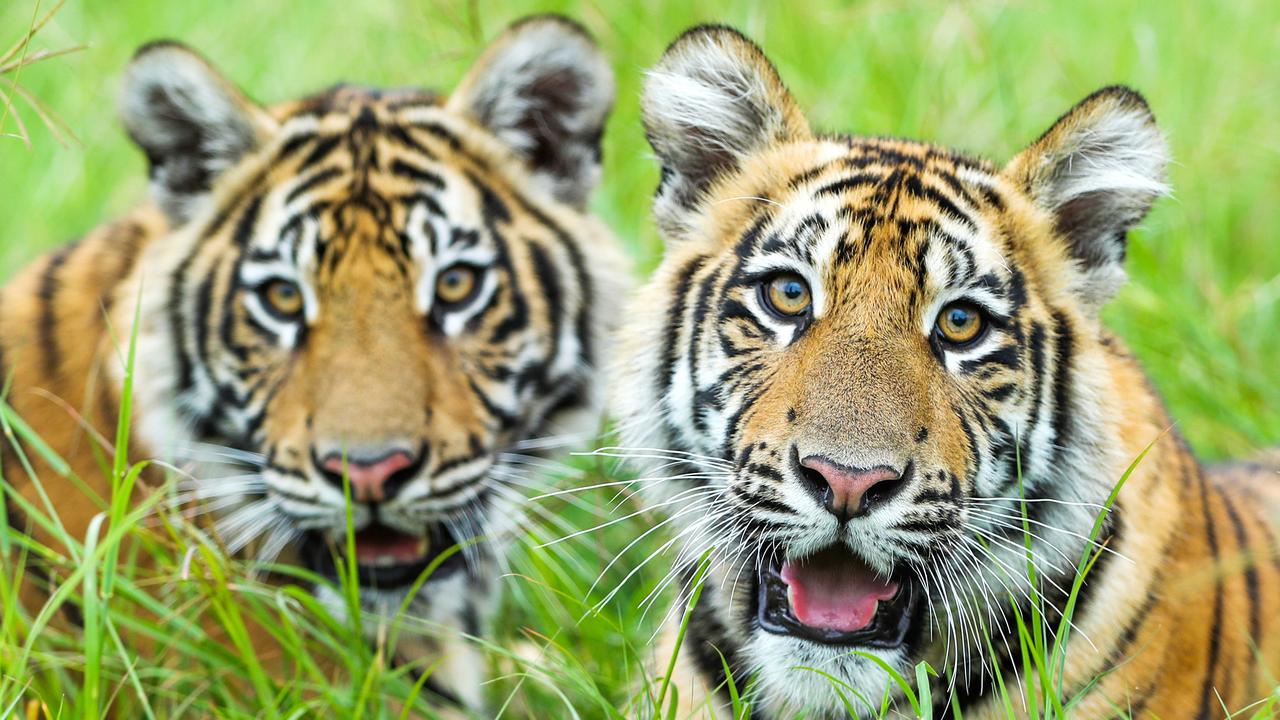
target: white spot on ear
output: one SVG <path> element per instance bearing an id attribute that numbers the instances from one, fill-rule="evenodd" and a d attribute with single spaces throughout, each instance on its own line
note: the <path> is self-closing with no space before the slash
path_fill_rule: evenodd
<path id="1" fill-rule="evenodd" d="M 1169 150 L 1146 103 L 1139 94 L 1126 88 L 1114 87 L 1100 90 L 1074 107 L 1034 144 L 1016 157 L 1006 169 L 1004 174 L 1024 189 L 1035 203 L 1053 216 L 1054 226 L 1081 270 L 1074 283 L 1076 294 L 1087 307 L 1097 309 L 1111 297 L 1124 280 L 1123 262 L 1127 232 L 1145 216 L 1156 199 L 1169 191 L 1164 179 Z"/>
<path id="2" fill-rule="evenodd" d="M 763 52 L 743 36 L 724 27 L 699 27 L 686 33 L 673 44 L 646 77 L 642 106 L 647 136 L 663 165 L 663 181 L 654 200 L 654 214 L 669 240 L 687 233 L 691 226 L 690 209 L 713 182 L 742 163 L 745 158 L 776 143 L 809 136 L 808 126 L 794 101 Z"/>
<path id="3" fill-rule="evenodd" d="M 614 99 L 614 80 L 612 70 L 602 52 L 583 28 L 568 19 L 555 16 L 540 16 L 516 23 L 488 49 L 450 99 L 448 109 L 467 115 L 483 125 L 525 160 L 536 183 L 562 202 L 581 208 L 600 178 L 599 140 Z"/>
<path id="4" fill-rule="evenodd" d="M 152 187 L 157 200 L 172 220 L 180 224 L 190 218 L 206 196 L 212 181 L 254 148 L 275 128 L 275 122 L 197 54 L 179 44 L 164 42 L 142 47 L 126 70 L 120 100 L 120 115 L 131 137 L 144 150 L 151 165 Z"/>
<path id="5" fill-rule="evenodd" d="M 1076 131 L 1071 138 L 1073 146 L 1065 156 L 1044 158 L 1042 162 L 1053 165 L 1049 170 L 1052 177 L 1047 200 L 1059 207 L 1076 198 L 1090 193 L 1107 192 L 1133 195 L 1142 200 L 1167 193 L 1169 189 L 1163 178 L 1168 156 L 1163 137 L 1154 124 L 1149 113 L 1131 107 L 1106 114 L 1093 123 Z"/>

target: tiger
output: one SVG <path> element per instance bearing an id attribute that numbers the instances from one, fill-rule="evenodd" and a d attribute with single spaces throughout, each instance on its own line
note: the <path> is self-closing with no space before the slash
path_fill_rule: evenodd
<path id="1" fill-rule="evenodd" d="M 1166 191 L 1167 146 L 1144 97 L 1128 87 L 1108 86 L 1083 99 L 1003 167 L 921 141 L 814 132 L 771 61 L 752 41 L 728 26 L 692 28 L 673 42 L 645 77 L 642 122 L 662 170 L 651 209 L 666 248 L 656 272 L 636 292 L 619 335 L 610 403 L 623 453 L 648 456 L 642 495 L 672 523 L 674 601 L 657 657 L 651 704 L 717 717 L 878 717 L 884 701 L 890 717 L 1038 717 L 1052 695 L 1076 717 L 1223 717 L 1274 695 L 1280 651 L 1280 458 L 1212 467 L 1197 462 L 1135 358 L 1098 317 L 1123 282 L 1127 235 Z M 1058 641 L 1071 642 L 1059 664 L 1023 667 L 1029 637 L 1043 629 L 1045 656 Z"/>
<path id="2" fill-rule="evenodd" d="M 4 444 L 0 458 L 9 522 L 55 553 L 66 553 L 57 536 L 22 512 L 40 504 L 41 483 L 68 534 L 81 540 L 113 487 L 99 463 L 95 432 L 110 435 L 130 381 L 129 458 L 158 458 L 175 467 L 218 468 L 175 497 L 222 507 L 212 528 L 227 552 L 288 563 L 334 579 L 338 563 L 355 565 L 366 635 L 372 636 L 404 604 L 417 625 L 439 627 L 439 634 L 404 631 L 397 659 L 440 658 L 425 686 L 445 701 L 473 710 L 483 706 L 484 657 L 474 640 L 490 632 L 501 566 L 524 508 L 520 451 L 597 429 L 604 395 L 597 375 L 630 273 L 623 247 L 587 206 L 601 175 L 601 142 L 615 94 L 614 74 L 602 50 L 582 26 L 564 17 L 543 14 L 515 22 L 490 44 L 452 93 L 344 85 L 268 108 L 255 103 L 194 50 L 171 40 L 141 46 L 125 69 L 119 103 L 123 126 L 149 162 L 149 200 L 17 273 L 0 294 L 0 371 L 7 403 L 68 466 L 62 473 L 29 443 Z M 345 599 L 332 583 L 318 583 L 309 591 L 340 617 Z M 23 590 L 37 608 L 51 590 L 32 580 Z M 353 533 L 354 559 L 345 555 L 348 520 Z"/>

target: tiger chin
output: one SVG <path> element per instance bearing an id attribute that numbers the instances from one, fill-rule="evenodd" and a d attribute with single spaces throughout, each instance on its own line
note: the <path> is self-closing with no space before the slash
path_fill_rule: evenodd
<path id="1" fill-rule="evenodd" d="M 225 548 L 257 560 L 292 562 L 331 578 L 343 558 L 348 508 L 354 531 L 354 562 L 370 636 L 399 609 L 414 582 L 453 545 L 464 550 L 443 560 L 408 603 L 407 616 L 439 633 L 403 629 L 398 659 L 441 656 L 427 688 L 474 710 L 482 705 L 483 656 L 464 637 L 485 635 L 496 596 L 497 572 L 521 511 L 520 452 L 553 436 L 596 431 L 601 395 L 596 374 L 627 273 L 620 245 L 585 206 L 600 177 L 600 140 L 615 95 L 612 71 L 591 36 L 567 18 L 540 15 L 514 24 L 491 45 L 452 94 L 344 86 L 270 108 L 255 104 L 196 53 L 174 42 L 141 47 L 125 71 L 119 111 L 126 129 L 149 161 L 152 201 L 21 271 L 0 296 L 0 378 L 12 379 L 6 399 L 99 499 L 110 495 L 88 427 L 112 436 L 125 377 L 121 357 L 136 336 L 130 457 L 166 459 L 195 473 L 177 498 L 220 508 L 212 528 Z M 26 453 L 69 534 L 81 539 L 100 506 L 27 447 Z M 5 480 L 37 508 L 39 491 L 7 442 L 0 450 Z M 9 503 L 9 518 L 42 544 L 58 550 L 59 541 Z M 347 607 L 330 586 L 314 591 L 339 614 Z M 36 608 L 48 592 L 33 581 L 25 592 Z"/>
<path id="2" fill-rule="evenodd" d="M 625 315 L 612 400 L 624 445 L 664 459 L 650 498 L 674 516 L 678 554 L 674 587 L 684 587 L 671 613 L 677 626 L 700 566 L 708 571 L 680 647 L 676 686 L 684 709 L 729 716 L 726 665 L 756 718 L 875 716 L 884 697 L 904 716 L 912 711 L 879 662 L 913 683 L 921 660 L 935 668 L 935 715 L 948 716 L 954 703 L 967 718 L 1006 717 L 992 675 L 1001 674 L 1015 715 L 1025 714 L 1014 606 L 1030 621 L 1029 556 L 1050 627 L 1055 628 L 1082 556 L 1096 557 L 1076 600 L 1061 692 L 1079 718 L 1108 717 L 1119 708 L 1139 717 L 1214 717 L 1243 708 L 1273 691 L 1264 669 L 1280 667 L 1280 462 L 1207 468 L 1193 458 L 1135 360 L 1099 320 L 1099 311 L 1122 284 L 1126 234 L 1165 191 L 1166 146 L 1143 97 L 1124 87 L 1106 87 L 1082 101 L 1004 167 L 917 141 L 814 133 L 763 52 L 736 31 L 709 25 L 677 38 L 647 76 L 642 105 L 647 136 L 663 168 L 652 208 L 667 248 L 660 266 Z M 662 668 L 682 635 L 674 630 L 656 654 Z M 1106 499 L 1136 461 L 1110 512 Z"/>

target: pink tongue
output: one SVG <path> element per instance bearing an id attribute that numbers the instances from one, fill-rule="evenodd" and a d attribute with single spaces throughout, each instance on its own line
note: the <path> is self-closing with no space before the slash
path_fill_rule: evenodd
<path id="1" fill-rule="evenodd" d="M 381 558 L 391 557 L 398 562 L 411 562 L 420 559 L 424 551 L 422 540 L 416 537 L 396 532 L 387 528 L 376 526 L 357 532 L 355 537 L 356 557 L 358 562 L 369 563 Z"/>
<path id="2" fill-rule="evenodd" d="M 780 576 L 788 584 L 788 598 L 794 617 L 804 625 L 843 632 L 851 632 L 863 629 L 871 623 L 879 601 L 893 598 L 899 589 L 896 582 L 880 579 L 874 571 L 850 553 L 839 549 L 832 549 L 799 561 L 788 561 L 782 565 Z"/>

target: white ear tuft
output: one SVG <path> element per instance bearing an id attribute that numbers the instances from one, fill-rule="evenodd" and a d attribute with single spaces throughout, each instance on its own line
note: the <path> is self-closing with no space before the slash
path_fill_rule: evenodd
<path id="1" fill-rule="evenodd" d="M 670 239 L 686 232 L 692 209 L 713 182 L 739 166 L 745 158 L 774 144 L 809 137 L 808 125 L 774 67 L 757 46 L 737 31 L 721 26 L 700 26 L 685 33 L 668 48 L 656 66 L 647 73 L 642 102 L 643 116 L 648 139 L 662 162 L 663 179 L 655 197 L 654 210 L 660 226 Z"/>
<path id="2" fill-rule="evenodd" d="M 1143 219 L 1157 198 L 1169 192 L 1164 178 L 1169 156 L 1166 143 L 1145 100 L 1132 89 L 1115 86 L 1096 91 L 1063 116 L 1038 140 L 1011 162 L 1004 173 L 1028 193 L 1034 202 L 1054 216 L 1056 228 L 1085 272 L 1081 298 L 1090 306 L 1099 307 L 1115 293 L 1124 278 L 1123 267 L 1127 231 Z"/>
<path id="3" fill-rule="evenodd" d="M 179 43 L 162 41 L 140 47 L 126 70 L 120 101 L 120 114 L 130 136 L 147 153 L 154 196 L 175 225 L 186 221 L 207 194 L 213 179 L 259 145 L 275 126 L 270 117 L 215 71 L 203 58 Z"/>
<path id="4" fill-rule="evenodd" d="M 599 180 L 601 135 L 614 98 L 614 77 L 608 62 L 590 35 L 579 25 L 561 16 L 541 15 L 518 21 L 489 47 L 449 100 L 448 108 L 472 117 L 516 151 L 528 164 L 535 180 L 563 202 L 582 208 Z"/>

